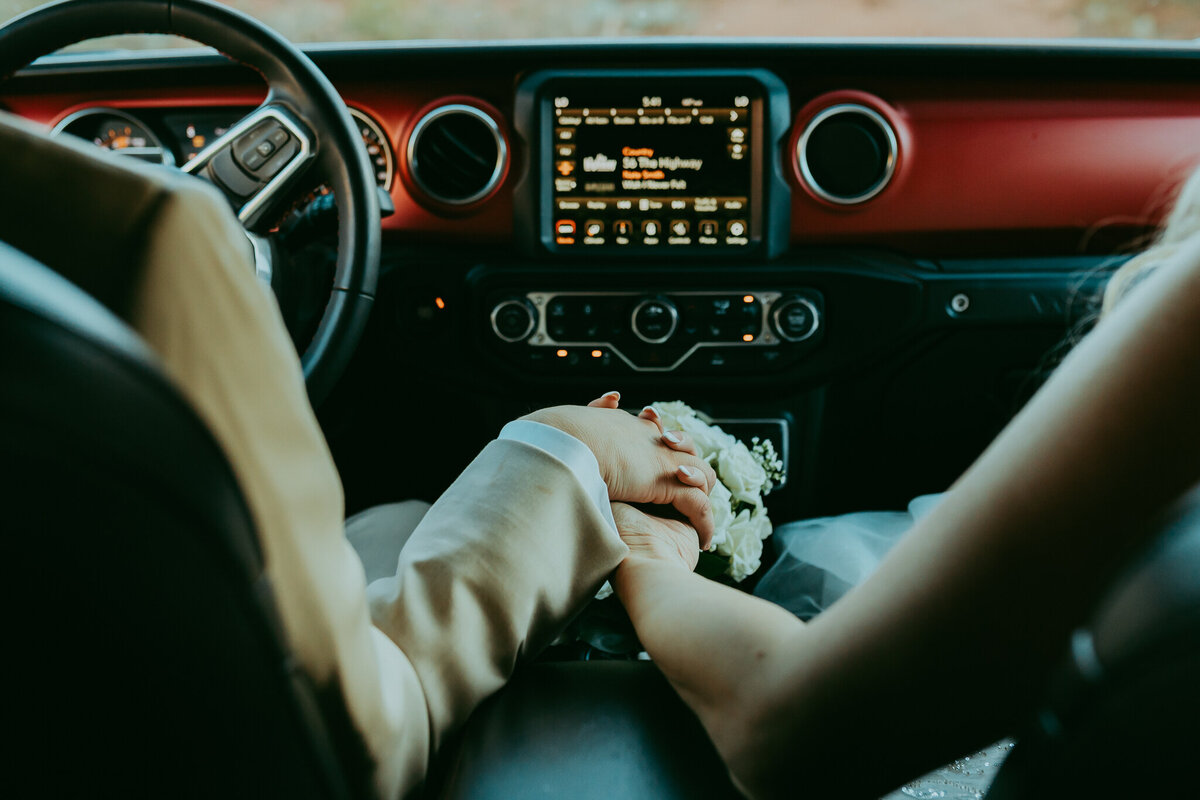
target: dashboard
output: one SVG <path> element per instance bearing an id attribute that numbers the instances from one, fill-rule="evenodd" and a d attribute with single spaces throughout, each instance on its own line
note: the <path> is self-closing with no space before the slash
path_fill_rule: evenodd
<path id="1" fill-rule="evenodd" d="M 772 498 L 779 518 L 900 505 L 916 494 L 946 488 L 1037 387 L 1069 333 L 1087 322 L 1104 276 L 1158 223 L 1176 185 L 1200 160 L 1200 49 L 1191 44 L 653 40 L 645 42 L 392 43 L 306 47 L 349 104 L 391 213 L 384 218 L 383 278 L 368 334 L 346 378 L 321 412 L 353 509 L 413 493 L 434 497 L 502 422 L 539 405 L 578 401 L 618 387 L 635 403 L 681 398 L 724 420 L 781 425 L 789 458 L 789 485 Z M 131 157 L 180 167 L 263 100 L 258 77 L 210 52 L 49 57 L 0 86 L 0 107 Z M 451 446 L 407 423 L 432 406 L 458 421 Z M 298 216 L 324 191 L 317 174 L 294 184 Z M 422 452 L 419 469 L 395 454 Z"/>

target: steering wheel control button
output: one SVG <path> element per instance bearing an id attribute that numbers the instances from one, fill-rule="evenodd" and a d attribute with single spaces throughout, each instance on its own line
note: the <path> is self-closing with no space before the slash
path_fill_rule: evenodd
<path id="1" fill-rule="evenodd" d="M 800 297 L 791 297 L 775 305 L 772 314 L 772 322 L 778 337 L 789 342 L 800 342 L 814 336 L 820 324 L 818 311 L 810 300 Z"/>
<path id="2" fill-rule="evenodd" d="M 506 342 L 513 343 L 525 340 L 532 334 L 536 326 L 537 317 L 535 311 L 527 301 L 522 299 L 510 299 L 499 302 L 493 309 L 491 316 L 491 325 L 496 336 Z"/>
<path id="3" fill-rule="evenodd" d="M 668 300 L 655 298 L 644 300 L 635 307 L 631 319 L 632 328 L 635 335 L 644 342 L 651 344 L 660 344 L 667 341 L 673 334 L 678 324 L 678 313 L 674 305 Z"/>
<path id="4" fill-rule="evenodd" d="M 948 309 L 952 315 L 957 315 L 965 313 L 969 310 L 971 303 L 970 297 L 964 293 L 956 293 L 949 302 Z"/>
<path id="5" fill-rule="evenodd" d="M 298 150 L 298 145 L 281 123 L 276 120 L 267 120 L 253 128 L 247 133 L 238 138 L 233 147 L 234 159 L 239 166 L 253 177 L 263 182 L 268 181 L 282 170 L 292 158 Z"/>
<path id="6" fill-rule="evenodd" d="M 211 161 L 211 174 L 222 187 L 235 196 L 242 199 L 249 197 L 261 188 L 261 182 L 249 176 L 236 164 L 230 150 L 226 149 L 219 152 Z"/>

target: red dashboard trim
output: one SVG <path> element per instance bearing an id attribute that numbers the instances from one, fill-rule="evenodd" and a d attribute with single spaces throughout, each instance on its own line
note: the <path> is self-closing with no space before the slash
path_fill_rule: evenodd
<path id="1" fill-rule="evenodd" d="M 1135 232 L 1158 220 L 1178 181 L 1200 162 L 1200 89 L 1185 82 L 1169 86 L 1049 83 L 1031 96 L 1028 83 L 993 81 L 954 82 L 948 79 L 943 86 L 884 84 L 830 93 L 819 87 L 792 87 L 793 99 L 802 103 L 783 159 L 792 189 L 792 243 L 887 246 L 927 255 L 991 253 L 999 242 L 1024 252 L 1079 251 L 1092 231 L 1108 226 Z M 493 196 L 453 215 L 423 206 L 402 178 L 391 189 L 397 213 L 383 222 L 390 240 L 510 244 L 512 237 L 512 185 L 523 150 L 511 131 L 512 82 L 507 76 L 478 80 L 443 80 L 389 86 L 383 80 L 338 83 L 347 102 L 376 117 L 396 148 L 398 166 L 403 164 L 405 137 L 421 110 L 448 98 L 472 102 L 502 120 L 510 152 L 505 178 Z M 891 186 L 860 206 L 835 206 L 811 195 L 799 180 L 794 158 L 796 132 L 818 107 L 838 97 L 866 102 L 894 122 L 901 149 Z M 36 96 L 18 94 L 2 98 L 11 110 L 48 126 L 83 106 L 143 107 L 256 105 L 264 94 L 250 87 L 200 87 L 175 90 L 169 96 L 150 90 L 74 92 Z"/>
<path id="2" fill-rule="evenodd" d="M 1156 224 L 1179 182 L 1200 162 L 1200 94 L 1131 87 L 1115 97 L 1094 97 L 1087 90 L 1037 98 L 1006 96 L 998 86 L 985 97 L 893 95 L 890 114 L 901 140 L 900 162 L 891 185 L 874 198 L 858 206 L 836 206 L 813 197 L 804 187 L 794 164 L 794 141 L 789 154 L 789 169 L 794 188 L 792 226 L 794 243 L 852 243 L 864 236 L 874 243 L 939 237 L 956 241 L 954 251 L 969 250 L 969 236 L 1043 234 L 1074 231 L 1079 249 L 1090 232 L 1107 226 L 1134 229 Z M 816 111 L 809 105 L 796 118 L 801 125 Z"/>

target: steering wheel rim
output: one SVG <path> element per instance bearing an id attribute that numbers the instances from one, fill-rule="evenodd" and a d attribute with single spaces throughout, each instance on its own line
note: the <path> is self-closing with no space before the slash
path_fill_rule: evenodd
<path id="1" fill-rule="evenodd" d="M 37 58 L 74 43 L 104 36 L 142 33 L 178 35 L 216 49 L 229 58 L 258 72 L 268 85 L 267 99 L 255 111 L 268 107 L 280 108 L 298 118 L 311 131 L 314 162 L 322 168 L 337 204 L 337 264 L 330 298 L 310 344 L 300 356 L 311 404 L 316 406 L 329 394 L 351 357 L 366 326 L 378 279 L 381 230 L 376 183 L 354 123 L 343 100 L 328 79 L 305 54 L 273 30 L 245 14 L 205 0 L 68 0 L 38 7 L 0 27 L 0 81 L 28 65 Z"/>

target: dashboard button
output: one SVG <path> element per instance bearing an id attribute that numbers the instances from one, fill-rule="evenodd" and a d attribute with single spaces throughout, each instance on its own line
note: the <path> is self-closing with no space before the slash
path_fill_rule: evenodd
<path id="1" fill-rule="evenodd" d="M 730 237 L 745 237 L 748 229 L 744 220 L 731 220 L 727 225 L 727 231 Z"/>
<path id="2" fill-rule="evenodd" d="M 645 343 L 658 344 L 667 341 L 675 331 L 678 323 L 678 313 L 674 305 L 668 300 L 655 298 L 642 301 L 633 311 L 631 322 L 634 334 Z"/>
<path id="3" fill-rule="evenodd" d="M 642 222 L 641 230 L 644 238 L 657 240 L 657 238 L 661 233 L 661 224 L 655 220 L 646 220 Z"/>
<path id="4" fill-rule="evenodd" d="M 792 297 L 777 303 L 772 312 L 772 323 L 779 337 L 790 342 L 799 342 L 810 338 L 818 329 L 820 322 L 816 307 L 807 299 L 800 297 Z"/>
<path id="5" fill-rule="evenodd" d="M 502 301 L 495 306 L 491 314 L 491 322 L 494 333 L 502 340 L 510 343 L 522 341 L 530 336 L 536 326 L 536 313 L 527 300 L 514 298 Z"/>
<path id="6" fill-rule="evenodd" d="M 699 234 L 703 237 L 716 237 L 718 230 L 718 223 L 714 220 L 702 220 L 699 224 Z"/>
<path id="7" fill-rule="evenodd" d="M 673 236 L 680 237 L 685 237 L 689 235 L 690 229 L 690 223 L 685 220 L 675 220 L 670 223 L 670 230 Z"/>

